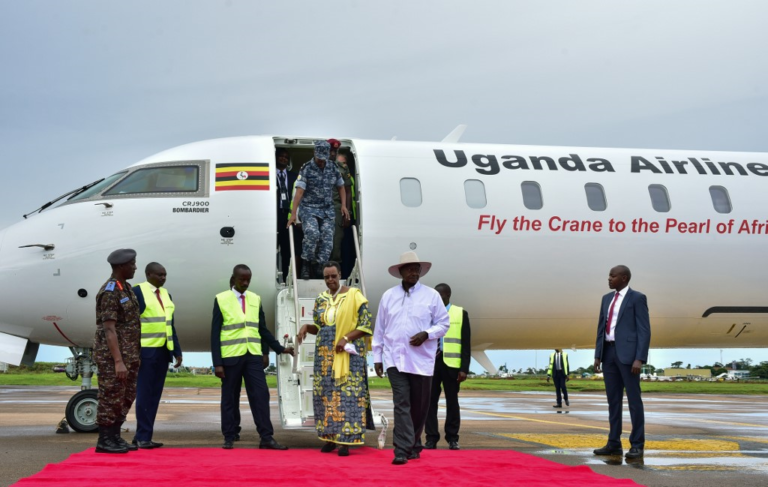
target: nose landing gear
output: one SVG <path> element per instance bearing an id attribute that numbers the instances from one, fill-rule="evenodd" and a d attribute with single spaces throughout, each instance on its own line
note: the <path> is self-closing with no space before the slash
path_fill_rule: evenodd
<path id="1" fill-rule="evenodd" d="M 66 420 L 71 428 L 78 432 L 95 432 L 99 429 L 96 420 L 98 401 L 98 391 L 91 388 L 91 380 L 97 369 L 92 360 L 92 349 L 70 347 L 73 357 L 69 359 L 66 368 L 66 374 L 72 381 L 77 380 L 78 376 L 82 376 L 81 390 L 68 401 L 65 412 Z"/>

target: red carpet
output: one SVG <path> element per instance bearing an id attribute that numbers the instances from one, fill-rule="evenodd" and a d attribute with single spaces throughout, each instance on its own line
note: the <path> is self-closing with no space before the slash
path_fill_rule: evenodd
<path id="1" fill-rule="evenodd" d="M 533 456 L 509 450 L 464 450 L 459 452 L 440 450 L 423 452 L 421 460 L 413 460 L 402 466 L 390 465 L 394 451 L 369 448 L 353 449 L 349 457 L 339 457 L 335 454 L 321 454 L 319 450 L 297 449 L 280 452 L 241 448 L 227 451 L 218 448 L 192 449 L 161 448 L 156 450 L 135 452 L 119 455 L 95 454 L 93 448 L 73 455 L 62 463 L 49 465 L 40 472 L 15 484 L 22 487 L 41 486 L 81 487 L 91 485 L 106 485 L 110 487 L 152 485 L 172 485 L 185 487 L 239 485 L 275 485 L 327 486 L 334 484 L 392 486 L 396 485 L 437 486 L 451 485 L 492 487 L 509 485 L 538 486 L 567 485 L 571 487 L 624 486 L 639 485 L 630 480 L 620 480 L 597 474 L 586 466 L 570 467 Z"/>

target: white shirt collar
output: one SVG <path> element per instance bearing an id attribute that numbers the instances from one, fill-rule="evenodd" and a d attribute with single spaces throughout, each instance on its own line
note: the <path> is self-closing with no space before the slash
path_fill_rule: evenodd
<path id="1" fill-rule="evenodd" d="M 405 289 L 402 284 L 402 280 L 400 284 L 398 287 L 400 291 L 401 292 L 405 294 L 406 293 L 410 294 L 416 291 L 422 287 L 422 285 L 420 281 L 418 282 L 407 291 Z"/>
<path id="2" fill-rule="evenodd" d="M 246 295 L 243 293 L 239 293 L 241 292 L 237 291 L 233 286 L 232 289 L 231 289 L 238 299 L 239 301 L 240 297 Z M 246 291 L 247 293 L 247 290 Z"/>

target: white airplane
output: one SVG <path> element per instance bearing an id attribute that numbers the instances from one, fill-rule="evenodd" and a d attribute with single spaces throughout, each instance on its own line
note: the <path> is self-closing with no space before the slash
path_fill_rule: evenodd
<path id="1" fill-rule="evenodd" d="M 491 373 L 496 370 L 484 351 L 492 349 L 593 349 L 600 297 L 607 289 L 606 275 L 612 266 L 625 263 L 635 273 L 630 285 L 648 294 L 655 348 L 765 347 L 768 343 L 768 305 L 765 292 L 768 260 L 761 256 L 768 240 L 768 153 L 750 153 L 460 144 L 461 126 L 440 143 L 341 139 L 357 184 L 358 258 L 350 282 L 364 289 L 375 313 L 381 293 L 398 282 L 385 271 L 409 248 L 434 264 L 424 283 L 450 283 L 455 301 L 468 309 L 472 319 L 473 357 Z M 251 289 L 262 296 L 268 320 L 278 338 L 293 342 L 297 327 L 311 318 L 312 299 L 325 288 L 322 281 L 297 281 L 292 274 L 283 285 L 277 269 L 275 149 L 287 148 L 296 169 L 312 158 L 313 137 L 251 136 L 201 141 L 164 151 L 68 194 L 0 233 L 0 361 L 16 364 L 34 362 L 38 344 L 67 346 L 74 352 L 67 374 L 83 377 L 82 389 L 67 405 L 67 416 L 76 430 L 94 429 L 95 391 L 90 388 L 95 294 L 111 272 L 105 257 L 114 249 L 128 247 L 138 250 L 136 283 L 146 263 L 158 260 L 169 272 L 167 285 L 177 305 L 177 329 L 184 351 L 209 351 L 210 319 L 214 295 L 227 287 L 233 266 L 244 262 L 255 272 Z M 286 428 L 311 424 L 312 342 L 305 342 L 294 359 L 282 355 L 278 362 L 281 421 Z"/>

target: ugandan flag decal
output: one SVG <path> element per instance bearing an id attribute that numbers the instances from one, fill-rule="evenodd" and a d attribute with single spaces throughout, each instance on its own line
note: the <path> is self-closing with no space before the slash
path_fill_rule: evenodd
<path id="1" fill-rule="evenodd" d="M 269 167 L 268 163 L 226 163 L 222 164 L 216 164 L 215 185 L 215 191 L 246 190 L 269 190 Z"/>

